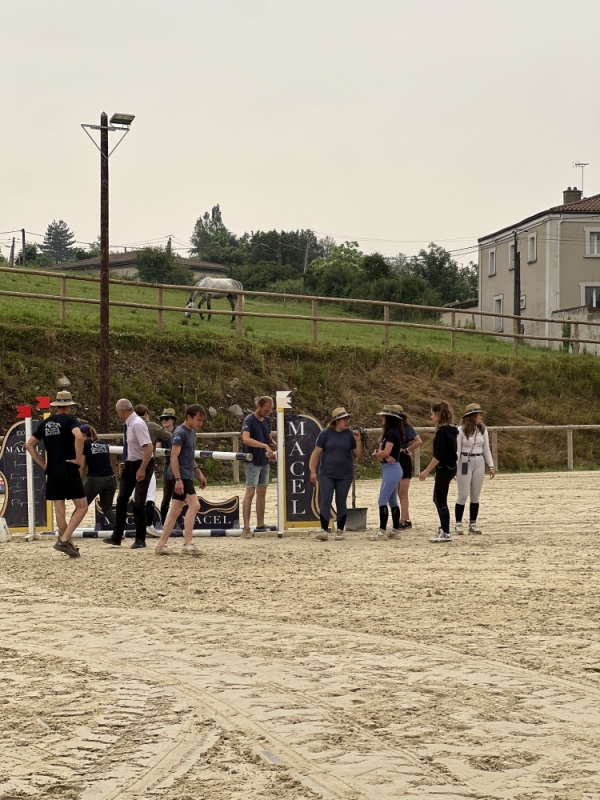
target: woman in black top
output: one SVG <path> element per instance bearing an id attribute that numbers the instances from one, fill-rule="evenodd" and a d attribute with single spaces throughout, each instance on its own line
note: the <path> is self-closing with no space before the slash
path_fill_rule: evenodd
<path id="1" fill-rule="evenodd" d="M 444 400 L 432 406 L 431 418 L 437 428 L 433 444 L 433 457 L 429 465 L 421 473 L 419 477 L 421 481 L 425 480 L 430 472 L 435 468 L 435 479 L 433 501 L 437 509 L 440 521 L 440 526 L 436 535 L 429 540 L 433 543 L 446 542 L 451 542 L 450 525 L 450 513 L 447 502 L 449 486 L 457 471 L 457 441 L 458 429 L 453 423 L 452 410 Z"/>
<path id="2" fill-rule="evenodd" d="M 382 481 L 378 503 L 380 522 L 379 529 L 368 536 L 371 541 L 388 539 L 386 528 L 388 520 L 388 503 L 392 512 L 393 527 L 390 537 L 396 539 L 400 532 L 400 509 L 397 489 L 402 476 L 402 469 L 398 460 L 404 433 L 402 415 L 392 406 L 386 405 L 379 414 L 383 428 L 383 433 L 377 449 L 373 453 L 373 457 L 381 461 Z"/>
<path id="3" fill-rule="evenodd" d="M 109 524 L 113 529 L 115 522 L 115 515 L 112 504 L 117 487 L 117 482 L 111 465 L 109 447 L 105 442 L 99 441 L 96 431 L 91 425 L 81 425 L 80 429 L 85 438 L 83 453 L 88 470 L 86 482 L 84 488 L 89 506 L 99 494 L 100 507 Z"/>

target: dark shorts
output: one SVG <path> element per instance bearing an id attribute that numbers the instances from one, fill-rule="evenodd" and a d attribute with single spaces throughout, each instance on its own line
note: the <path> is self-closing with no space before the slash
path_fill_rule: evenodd
<path id="1" fill-rule="evenodd" d="M 63 473 L 56 475 L 48 475 L 46 483 L 46 501 L 69 500 L 78 499 L 86 497 L 84 486 L 79 473 Z"/>
<path id="2" fill-rule="evenodd" d="M 165 483 L 165 491 L 168 484 L 172 489 L 172 499 L 179 501 L 185 501 L 187 495 L 191 495 L 195 494 L 195 489 L 193 480 L 189 479 L 183 479 L 184 493 L 180 494 L 176 493 L 174 488 L 176 482 L 173 480 L 167 480 Z"/>
<path id="3" fill-rule="evenodd" d="M 400 453 L 398 459 L 402 469 L 403 474 L 402 479 L 412 479 L 412 461 L 411 456 L 405 453 Z"/>

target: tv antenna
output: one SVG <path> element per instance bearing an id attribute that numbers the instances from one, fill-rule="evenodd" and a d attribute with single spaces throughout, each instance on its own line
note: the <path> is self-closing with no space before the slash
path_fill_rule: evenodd
<path id="1" fill-rule="evenodd" d="M 584 197 L 584 168 L 590 164 L 586 162 L 574 161 L 572 167 L 581 168 L 581 185 L 582 197 Z"/>

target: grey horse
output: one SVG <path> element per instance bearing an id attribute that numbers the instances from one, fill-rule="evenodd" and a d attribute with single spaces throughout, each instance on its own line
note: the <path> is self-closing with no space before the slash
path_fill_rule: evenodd
<path id="1" fill-rule="evenodd" d="M 243 291 L 243 287 L 241 283 L 235 280 L 228 278 L 220 278 L 206 277 L 195 283 L 196 289 L 191 293 L 186 306 L 186 310 L 185 316 L 189 319 L 192 315 L 189 309 L 193 309 L 197 298 L 200 294 L 200 301 L 197 306 L 200 310 L 205 301 L 208 313 L 209 322 L 211 318 L 211 301 L 213 297 L 219 298 L 225 296 L 229 302 L 232 311 L 234 311 L 238 292 Z M 221 292 L 216 293 L 209 291 L 214 289 L 229 290 L 229 293 Z M 232 315 L 231 323 L 235 321 L 235 315 Z M 200 318 L 204 319 L 203 314 L 200 312 Z"/>

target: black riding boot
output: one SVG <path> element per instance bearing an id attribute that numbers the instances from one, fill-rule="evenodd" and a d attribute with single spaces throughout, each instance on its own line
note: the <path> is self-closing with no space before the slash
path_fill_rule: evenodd
<path id="1" fill-rule="evenodd" d="M 400 529 L 400 507 L 392 507 L 391 509 L 393 529 L 398 530 Z"/>
<path id="2" fill-rule="evenodd" d="M 386 530 L 389 514 L 387 505 L 383 506 L 379 506 L 380 530 L 384 531 Z"/>

